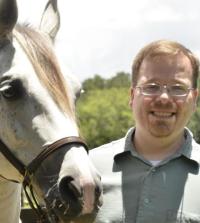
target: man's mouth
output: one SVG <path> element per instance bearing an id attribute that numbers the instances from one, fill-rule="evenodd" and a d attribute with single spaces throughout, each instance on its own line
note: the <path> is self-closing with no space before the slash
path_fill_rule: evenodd
<path id="1" fill-rule="evenodd" d="M 150 113 L 154 116 L 160 118 L 169 118 L 175 115 L 175 112 L 162 112 L 158 111 L 160 112 L 156 111 L 151 111 Z"/>

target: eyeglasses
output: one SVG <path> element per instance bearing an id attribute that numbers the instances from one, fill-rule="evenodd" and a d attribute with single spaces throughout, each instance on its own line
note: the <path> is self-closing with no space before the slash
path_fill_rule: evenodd
<path id="1" fill-rule="evenodd" d="M 192 90 L 195 88 L 190 88 L 184 85 L 179 84 L 171 85 L 161 85 L 153 83 L 148 83 L 150 84 L 145 84 L 140 86 L 136 86 L 136 88 L 140 89 L 141 93 L 145 96 L 153 96 L 160 95 L 163 91 L 164 88 L 170 96 L 175 97 L 184 97 L 188 95 L 191 89 Z"/>

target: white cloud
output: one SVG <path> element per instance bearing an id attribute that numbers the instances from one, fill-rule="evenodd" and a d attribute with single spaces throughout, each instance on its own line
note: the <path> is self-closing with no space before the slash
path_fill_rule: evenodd
<path id="1" fill-rule="evenodd" d="M 159 22 L 174 21 L 178 22 L 182 20 L 184 17 L 181 13 L 177 12 L 176 12 L 169 7 L 163 6 L 160 5 L 160 6 L 155 9 L 152 9 L 147 12 L 145 16 L 145 20 L 151 22 Z"/>
<path id="2" fill-rule="evenodd" d="M 37 25 L 39 24 L 42 13 L 44 9 L 45 5 L 47 1 L 48 0 L 17 0 L 18 6 L 19 16 L 18 21 L 21 22 L 28 22 L 32 24 Z"/>
<path id="3" fill-rule="evenodd" d="M 123 70 L 130 71 L 130 65 L 136 52 L 147 43 L 151 41 L 164 38 L 179 41 L 196 52 L 200 52 L 200 31 L 199 27 L 200 21 L 200 0 L 150 0 L 83 0 L 58 0 L 58 5 L 61 12 L 61 29 L 58 36 L 57 50 L 60 56 L 71 69 L 82 80 L 97 73 L 108 77 L 115 74 L 115 72 Z M 47 0 L 18 0 L 21 9 L 20 16 L 22 22 L 25 19 L 35 24 L 39 23 L 42 11 Z"/>

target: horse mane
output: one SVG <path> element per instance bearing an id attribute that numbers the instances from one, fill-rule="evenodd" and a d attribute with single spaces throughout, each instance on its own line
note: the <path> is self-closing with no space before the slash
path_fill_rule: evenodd
<path id="1" fill-rule="evenodd" d="M 34 29 L 27 25 L 16 25 L 15 29 L 13 33 L 14 36 L 27 55 L 29 59 L 32 64 L 35 71 L 42 84 L 45 86 L 52 96 L 54 100 L 60 108 L 63 111 L 75 120 L 75 116 L 74 107 L 68 91 L 67 90 L 66 82 L 63 76 L 52 46 L 50 39 L 48 39 L 46 35 L 42 33 L 38 30 Z"/>

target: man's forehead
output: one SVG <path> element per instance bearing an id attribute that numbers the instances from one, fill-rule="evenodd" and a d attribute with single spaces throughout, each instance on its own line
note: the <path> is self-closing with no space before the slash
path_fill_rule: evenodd
<path id="1" fill-rule="evenodd" d="M 143 82 L 155 80 L 161 80 L 174 83 L 175 82 L 185 82 L 187 79 L 187 82 L 191 82 L 193 77 L 193 71 L 191 63 L 188 57 L 184 55 L 175 55 L 171 56 L 167 55 L 162 55 L 162 56 L 150 58 L 145 58 L 142 63 L 138 74 L 138 82 Z"/>
<path id="2" fill-rule="evenodd" d="M 176 69 L 181 71 L 192 72 L 193 68 L 190 60 L 186 55 L 182 54 L 178 54 L 174 55 L 160 55 L 152 57 L 146 57 L 141 64 L 140 68 L 139 73 L 147 69 L 150 71 L 151 70 L 159 70 L 157 71 L 164 69 Z"/>
<path id="3" fill-rule="evenodd" d="M 142 64 L 144 63 L 148 63 L 159 64 L 161 62 L 165 62 L 165 63 L 173 65 L 173 64 L 177 65 L 177 62 L 185 61 L 183 62 L 188 61 L 191 65 L 191 62 L 188 56 L 184 54 L 181 52 L 177 53 L 171 54 L 162 53 L 154 55 L 148 55 L 143 59 Z"/>

